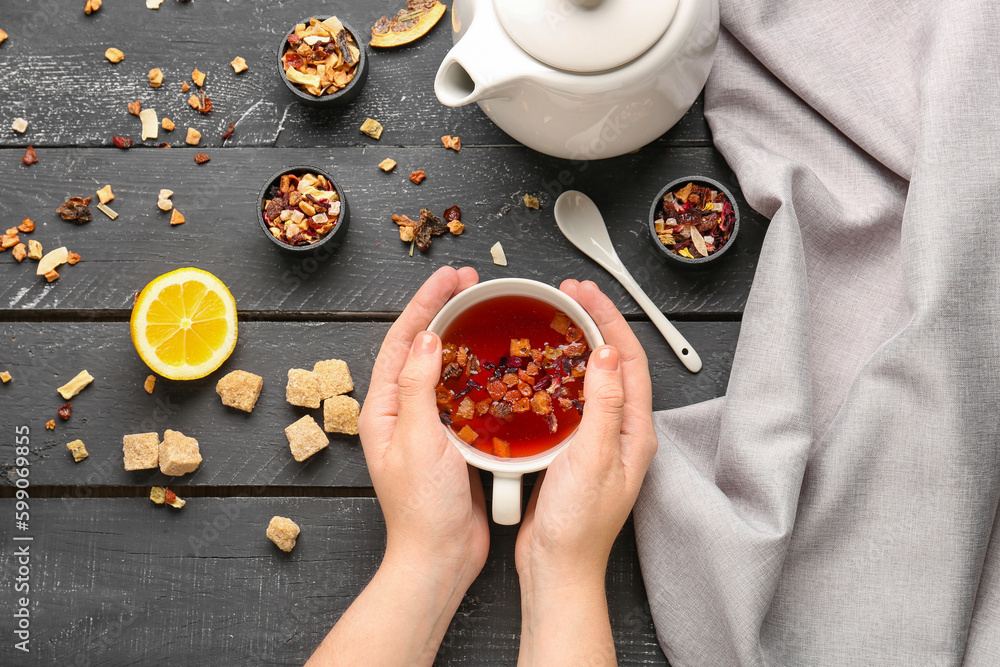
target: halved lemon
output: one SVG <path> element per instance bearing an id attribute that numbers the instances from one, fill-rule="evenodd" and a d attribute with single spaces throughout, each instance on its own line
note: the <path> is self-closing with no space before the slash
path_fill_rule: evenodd
<path id="1" fill-rule="evenodd" d="M 155 278 L 141 291 L 133 307 L 130 323 L 132 341 L 142 360 L 155 372 L 166 378 L 174 380 L 189 380 L 205 377 L 218 368 L 231 354 L 237 341 L 237 314 L 235 300 L 223 282 L 212 274 L 198 268 L 181 268 Z"/>

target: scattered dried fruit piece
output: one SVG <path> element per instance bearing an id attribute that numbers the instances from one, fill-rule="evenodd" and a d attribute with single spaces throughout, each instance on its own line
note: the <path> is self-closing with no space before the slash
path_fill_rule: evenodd
<path id="1" fill-rule="evenodd" d="M 170 201 L 173 191 L 166 189 L 161 189 L 158 195 L 157 207 L 164 212 L 169 211 L 174 207 L 172 201 Z"/>
<path id="2" fill-rule="evenodd" d="M 39 260 L 43 257 L 43 248 L 41 243 L 35 240 L 28 240 L 28 259 Z"/>
<path id="3" fill-rule="evenodd" d="M 140 121 L 142 122 L 141 139 L 146 140 L 158 138 L 159 127 L 158 118 L 155 110 L 151 109 L 144 109 L 139 114 Z"/>
<path id="4" fill-rule="evenodd" d="M 150 492 L 149 499 L 156 504 L 164 504 L 166 497 L 166 491 L 165 487 L 153 486 Z"/>
<path id="5" fill-rule="evenodd" d="M 69 419 L 71 415 L 72 407 L 71 402 L 67 401 L 64 405 L 57 410 L 57 414 L 61 419 L 65 421 Z"/>
<path id="6" fill-rule="evenodd" d="M 184 81 L 182 84 L 181 88 L 182 92 L 187 92 L 190 90 L 190 86 L 188 82 Z"/>
<path id="7" fill-rule="evenodd" d="M 452 220 L 447 223 L 448 228 L 451 233 L 456 236 L 461 235 L 464 231 L 465 227 L 463 223 L 459 220 Z"/>
<path id="8" fill-rule="evenodd" d="M 87 223 L 92 220 L 92 215 L 89 209 L 89 205 L 92 199 L 91 197 L 84 198 L 76 197 L 71 197 L 61 206 L 57 210 L 62 219 L 68 221 L 72 221 L 79 225 Z"/>
<path id="9" fill-rule="evenodd" d="M 148 76 L 149 83 L 150 87 L 155 88 L 161 87 L 164 78 L 162 70 L 158 68 L 154 68 L 149 71 Z"/>
<path id="10" fill-rule="evenodd" d="M 390 158 L 386 158 L 378 164 L 379 168 L 385 172 L 389 172 L 393 170 L 397 166 L 397 162 Z"/>
<path id="11" fill-rule="evenodd" d="M 55 422 L 54 419 L 49 419 L 45 424 L 45 428 L 48 430 L 54 430 L 55 426 Z"/>
<path id="12" fill-rule="evenodd" d="M 152 394 L 154 390 L 157 379 L 155 375 L 148 375 L 144 382 L 143 387 L 147 394 Z"/>
<path id="13" fill-rule="evenodd" d="M 540 208 L 540 202 L 538 198 L 530 194 L 526 193 L 523 199 L 524 205 L 528 208 L 539 210 Z"/>
<path id="14" fill-rule="evenodd" d="M 129 149 L 132 145 L 132 140 L 133 139 L 119 136 L 113 136 L 113 145 L 117 148 L 125 150 Z"/>
<path id="15" fill-rule="evenodd" d="M 29 233 L 35 230 L 35 223 L 29 218 L 24 218 L 21 224 L 17 227 L 18 231 L 25 233 Z"/>
<path id="16" fill-rule="evenodd" d="M 177 209 L 173 209 L 170 220 L 170 224 L 174 226 L 186 223 L 185 222 L 185 218 Z"/>
<path id="17" fill-rule="evenodd" d="M 8 38 L 8 34 L 0 28 L 0 44 L 2 44 Z"/>
<path id="18" fill-rule="evenodd" d="M 408 179 L 415 184 L 420 184 L 428 175 L 422 170 L 418 170 L 411 173 Z"/>
<path id="19" fill-rule="evenodd" d="M 285 552 L 290 552 L 295 547 L 297 537 L 300 533 L 300 527 L 293 521 L 287 518 L 278 516 L 274 516 L 270 521 L 265 535 L 280 549 Z"/>
<path id="20" fill-rule="evenodd" d="M 186 505 L 186 501 L 178 497 L 174 492 L 167 488 L 165 489 L 164 498 L 166 504 L 176 509 L 181 509 Z"/>
<path id="21" fill-rule="evenodd" d="M 84 12 L 88 16 L 97 11 L 101 8 L 102 4 L 102 0 L 86 0 L 84 8 Z"/>
<path id="22" fill-rule="evenodd" d="M 372 27 L 372 38 L 369 45 L 376 47 L 386 48 L 399 46 L 410 43 L 426 34 L 440 19 L 446 11 L 446 6 L 440 2 L 430 2 L 426 0 L 408 0 L 406 8 L 402 9 L 392 19 L 383 15 Z"/>
<path id="23" fill-rule="evenodd" d="M 446 135 L 441 137 L 442 145 L 447 149 L 451 149 L 457 152 L 461 151 L 461 140 L 459 136 Z"/>
<path id="24" fill-rule="evenodd" d="M 37 154 L 35 150 L 32 146 L 27 146 L 26 153 L 22 160 L 25 165 L 29 166 L 38 162 Z"/>
<path id="25" fill-rule="evenodd" d="M 119 214 L 115 211 L 106 205 L 101 203 L 99 203 L 95 206 L 108 217 L 113 220 L 117 218 Z"/>
<path id="26" fill-rule="evenodd" d="M 141 100 L 138 100 L 134 102 L 129 102 L 127 105 L 128 111 L 130 114 L 138 116 L 141 110 Z"/>
<path id="27" fill-rule="evenodd" d="M 65 263 L 68 259 L 68 252 L 65 247 L 61 247 L 51 251 L 41 258 L 36 270 L 36 275 L 44 275 Z"/>
<path id="28" fill-rule="evenodd" d="M 80 254 L 73 252 L 69 252 L 67 262 L 70 265 L 74 265 L 78 263 L 81 258 Z"/>
<path id="29" fill-rule="evenodd" d="M 240 73 L 247 70 L 248 66 L 244 58 L 238 56 L 230 63 L 235 73 L 239 74 Z"/>
<path id="30" fill-rule="evenodd" d="M 203 164 L 209 162 L 211 158 L 205 153 L 199 153 L 194 156 L 194 161 L 198 164 Z"/>
<path id="31" fill-rule="evenodd" d="M 115 196 L 113 193 L 111 185 L 107 184 L 102 188 L 97 190 L 96 193 L 98 196 L 101 204 L 106 204 L 109 202 L 114 200 Z"/>
<path id="32" fill-rule="evenodd" d="M 157 10 L 160 6 L 164 0 L 146 0 L 145 4 L 147 8 L 153 10 Z"/>
<path id="33" fill-rule="evenodd" d="M 165 117 L 161 119 L 161 127 L 166 131 L 171 131 L 175 129 L 175 124 L 170 118 Z"/>
<path id="34" fill-rule="evenodd" d="M 201 133 L 193 128 L 189 127 L 187 130 L 187 134 L 185 140 L 186 143 L 190 145 L 198 145 L 200 141 L 201 137 Z"/>
<path id="35" fill-rule="evenodd" d="M 83 370 L 67 383 L 57 389 L 58 393 L 62 396 L 64 400 L 69 400 L 75 396 L 94 380 L 87 370 Z"/>
<path id="36" fill-rule="evenodd" d="M 124 58 L 124 53 L 120 50 L 116 48 L 112 47 L 107 49 L 104 54 L 107 60 L 113 63 L 121 62 Z"/>
<path id="37" fill-rule="evenodd" d="M 9 383 L 12 379 L 12 377 L 8 371 L 2 371 L 0 374 L 0 381 L 4 384 Z"/>
<path id="38" fill-rule="evenodd" d="M 367 118 L 360 127 L 360 131 L 370 137 L 377 140 L 379 140 L 384 128 L 379 122 L 371 118 Z"/>
<path id="39" fill-rule="evenodd" d="M 490 249 L 494 264 L 501 266 L 507 266 L 507 260 L 504 251 L 500 242 L 496 242 Z"/>
<path id="40" fill-rule="evenodd" d="M 13 248 L 12 253 L 15 260 L 19 263 L 25 259 L 27 255 L 26 246 L 22 243 L 17 243 Z"/>
<path id="41" fill-rule="evenodd" d="M 196 69 L 192 71 L 191 77 L 194 84 L 199 87 L 203 87 L 205 80 L 207 75 L 196 68 Z"/>
<path id="42" fill-rule="evenodd" d="M 227 140 L 233 136 L 235 129 L 234 125 L 231 121 L 228 125 L 228 129 L 221 135 L 222 140 Z"/>
<path id="43" fill-rule="evenodd" d="M 11 127 L 15 131 L 22 134 L 25 133 L 28 127 L 28 121 L 24 119 L 19 117 L 14 120 Z"/>
<path id="44" fill-rule="evenodd" d="M 79 462 L 88 457 L 88 453 L 82 440 L 77 439 L 71 442 L 66 445 L 72 455 L 75 462 Z"/>
<path id="45" fill-rule="evenodd" d="M 9 248 L 14 247 L 21 242 L 16 232 L 16 228 L 14 228 L 14 233 L 9 233 L 0 237 L 0 251 L 4 251 Z"/>
<path id="46" fill-rule="evenodd" d="M 188 100 L 188 104 L 194 109 L 199 111 L 201 104 L 199 96 L 197 94 L 192 94 Z"/>

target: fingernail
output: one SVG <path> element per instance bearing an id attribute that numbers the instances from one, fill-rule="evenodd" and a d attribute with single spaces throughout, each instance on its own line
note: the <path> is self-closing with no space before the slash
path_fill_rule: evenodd
<path id="1" fill-rule="evenodd" d="M 612 346 L 600 348 L 592 357 L 592 363 L 597 370 L 612 371 L 617 370 L 619 365 L 619 356 L 617 350 Z"/>
<path id="2" fill-rule="evenodd" d="M 412 346 L 412 353 L 418 355 L 427 355 L 435 352 L 437 346 L 436 335 L 426 331 L 417 335 Z"/>

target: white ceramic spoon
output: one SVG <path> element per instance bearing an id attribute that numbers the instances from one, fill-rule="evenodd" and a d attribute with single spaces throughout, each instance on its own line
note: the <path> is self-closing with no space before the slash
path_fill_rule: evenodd
<path id="1" fill-rule="evenodd" d="M 603 217 L 594 202 L 582 192 L 568 191 L 560 195 L 554 207 L 554 214 L 559 229 L 572 244 L 611 273 L 628 291 L 662 334 L 685 367 L 692 372 L 699 372 L 703 366 L 700 357 L 688 342 L 657 308 L 625 268 L 612 245 Z"/>

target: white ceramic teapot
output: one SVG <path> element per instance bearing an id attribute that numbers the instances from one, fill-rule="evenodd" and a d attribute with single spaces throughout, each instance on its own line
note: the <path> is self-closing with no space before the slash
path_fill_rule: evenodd
<path id="1" fill-rule="evenodd" d="M 584 160 L 612 157 L 640 148 L 672 127 L 695 101 L 706 80 L 714 58 L 719 28 L 718 0 L 455 0 L 452 6 L 453 47 L 440 66 L 435 79 L 435 95 L 446 106 L 461 106 L 475 101 L 498 126 L 520 142 L 543 153 L 564 158 Z"/>

